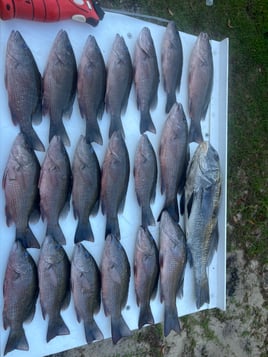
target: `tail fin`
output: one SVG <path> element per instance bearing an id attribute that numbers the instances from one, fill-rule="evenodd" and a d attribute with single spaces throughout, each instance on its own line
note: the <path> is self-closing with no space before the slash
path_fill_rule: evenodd
<path id="1" fill-rule="evenodd" d="M 194 142 L 199 143 L 203 142 L 203 137 L 200 122 L 199 120 L 194 120 L 192 119 L 190 123 L 189 136 L 188 138 L 189 142 L 189 143 Z"/>
<path id="2" fill-rule="evenodd" d="M 140 122 L 140 133 L 142 134 L 147 131 L 149 131 L 153 133 L 156 133 L 156 130 L 150 114 L 149 110 L 147 111 L 141 111 Z"/>
<path id="3" fill-rule="evenodd" d="M 110 234 L 114 234 L 120 241 L 120 230 L 119 226 L 118 217 L 117 216 L 112 218 L 108 216 L 107 217 L 106 226 L 105 237 L 106 237 Z"/>
<path id="4" fill-rule="evenodd" d="M 196 303 L 197 309 L 201 309 L 200 308 L 203 304 L 208 303 L 210 302 L 209 289 L 209 285 L 207 276 L 205 276 L 202 280 L 201 282 L 195 282 L 195 287 Z"/>
<path id="5" fill-rule="evenodd" d="M 29 349 L 28 341 L 27 341 L 24 330 L 22 327 L 18 329 L 13 329 L 11 328 L 8 338 L 5 348 L 4 355 L 16 349 L 19 350 L 28 351 Z"/>
<path id="6" fill-rule="evenodd" d="M 57 336 L 66 335 L 70 334 L 70 332 L 68 328 L 60 315 L 57 316 L 57 317 L 53 319 L 49 319 L 48 325 L 47 336 L 46 341 L 48 342 L 52 339 Z"/>
<path id="7" fill-rule="evenodd" d="M 89 241 L 94 242 L 94 237 L 91 226 L 90 222 L 83 222 L 79 220 L 76 230 L 74 240 L 75 243 L 78 243 L 84 241 Z"/>
<path id="8" fill-rule="evenodd" d="M 49 141 L 56 135 L 61 137 L 64 144 L 64 145 L 69 146 L 70 146 L 70 140 L 67 133 L 62 121 L 62 119 L 60 120 L 51 120 L 50 118 L 49 138 Z"/>
<path id="9" fill-rule="evenodd" d="M 111 324 L 112 340 L 115 345 L 122 337 L 127 337 L 131 335 L 131 332 L 124 319 L 123 318 L 121 314 L 118 318 L 112 317 L 111 318 Z"/>
<path id="10" fill-rule="evenodd" d="M 169 112 L 173 105 L 176 101 L 176 97 L 175 92 L 173 93 L 167 93 L 167 97 L 165 109 L 166 113 L 170 113 Z"/>
<path id="11" fill-rule="evenodd" d="M 66 244 L 66 240 L 64 235 L 58 223 L 54 224 L 48 224 L 47 229 L 46 235 L 52 235 L 56 241 L 62 245 L 64 245 Z"/>
<path id="12" fill-rule="evenodd" d="M 124 130 L 122 124 L 121 117 L 119 116 L 112 115 L 111 118 L 109 132 L 109 139 L 112 136 L 113 132 L 118 131 L 120 131 L 122 135 L 123 138 L 125 138 L 125 135 Z"/>
<path id="13" fill-rule="evenodd" d="M 32 126 L 27 126 L 27 128 L 25 128 L 21 126 L 21 130 L 23 134 L 24 134 L 27 141 L 27 142 L 32 149 L 38 151 L 45 152 L 45 148 L 43 144 L 34 130 Z"/>
<path id="14" fill-rule="evenodd" d="M 94 119 L 87 119 L 86 122 L 86 140 L 88 143 L 95 142 L 102 146 L 103 142 L 103 141 L 99 126 L 96 118 Z"/>
<path id="15" fill-rule="evenodd" d="M 25 248 L 35 248 L 39 249 L 40 247 L 40 245 L 30 228 L 28 225 L 25 229 L 21 230 L 20 231 L 17 227 L 16 230 L 16 235 L 15 239 L 18 240 L 20 240 Z"/>
<path id="16" fill-rule="evenodd" d="M 155 220 L 150 206 L 146 207 L 142 207 L 142 226 L 145 228 L 149 226 L 154 226 L 155 224 Z"/>
<path id="17" fill-rule="evenodd" d="M 178 333 L 182 332 L 181 331 L 180 324 L 178 317 L 178 315 L 176 305 L 173 307 L 169 306 L 165 306 L 164 317 L 164 336 L 167 337 L 171 331 L 172 330 L 173 330 Z"/>
<path id="18" fill-rule="evenodd" d="M 144 325 L 149 324 L 154 324 L 154 318 L 152 314 L 151 308 L 149 304 L 150 303 L 141 305 L 140 310 L 138 325 L 139 329 Z"/>
<path id="19" fill-rule="evenodd" d="M 85 320 L 84 325 L 84 327 L 86 340 L 88 344 L 92 343 L 94 341 L 98 340 L 102 340 L 104 337 L 101 331 L 97 325 L 94 319 L 91 319 L 93 320 L 86 322 Z"/>
<path id="20" fill-rule="evenodd" d="M 162 213 L 162 212 L 166 210 L 168 212 L 175 222 L 179 222 L 179 214 L 177 198 L 176 196 L 175 199 L 171 201 L 167 202 L 165 202 L 164 206 L 159 215 L 158 220 L 159 221 L 160 221 Z"/>

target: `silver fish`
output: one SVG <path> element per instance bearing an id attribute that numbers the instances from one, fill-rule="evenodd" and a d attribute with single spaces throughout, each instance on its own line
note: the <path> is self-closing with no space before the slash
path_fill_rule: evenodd
<path id="1" fill-rule="evenodd" d="M 164 89 L 167 95 L 166 107 L 165 108 L 166 113 L 168 113 L 176 101 L 176 90 L 180 90 L 181 78 L 182 74 L 183 62 L 183 52 L 181 40 L 180 35 L 177 29 L 176 25 L 174 21 L 170 21 L 167 26 L 162 43 L 161 54 L 161 60 L 163 77 L 163 81 Z"/>
<path id="2" fill-rule="evenodd" d="M 202 142 L 197 148 L 187 170 L 187 176 L 185 188 L 185 210 L 186 232 L 187 243 L 189 250 L 189 260 L 194 272 L 195 285 L 196 305 L 198 309 L 205 303 L 209 303 L 210 299 L 209 292 L 209 286 L 207 274 L 207 268 L 211 261 L 218 244 L 218 212 L 220 200 L 221 188 L 221 180 L 220 173 L 219 156 L 217 152 L 209 142 Z"/>
<path id="3" fill-rule="evenodd" d="M 211 46 L 209 40 L 208 34 L 201 32 L 198 37 L 193 48 L 190 58 L 189 66 L 188 85 L 188 108 L 191 121 L 189 135 L 189 142 L 195 142 L 199 143 L 203 141 L 203 137 L 201 129 L 200 121 L 205 118 L 210 101 L 213 83 L 213 59 Z"/>

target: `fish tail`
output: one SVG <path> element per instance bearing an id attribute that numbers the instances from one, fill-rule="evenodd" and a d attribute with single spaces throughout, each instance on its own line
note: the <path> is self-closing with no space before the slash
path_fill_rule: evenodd
<path id="1" fill-rule="evenodd" d="M 50 319 L 48 323 L 47 335 L 46 339 L 48 343 L 51 339 L 52 339 L 57 336 L 66 335 L 70 334 L 70 332 L 68 328 L 60 315 L 59 314 L 56 318 L 52 319 Z"/>
<path id="2" fill-rule="evenodd" d="M 11 328 L 5 348 L 4 355 L 16 349 L 19 350 L 28 351 L 29 349 L 28 341 L 27 341 L 24 330 L 21 326 L 20 328 L 16 329 L 13 329 Z"/>
<path id="3" fill-rule="evenodd" d="M 62 245 L 64 245 L 66 244 L 66 240 L 64 235 L 58 223 L 57 223 L 53 225 L 49 225 L 48 223 L 46 235 L 50 235 L 54 237 L 55 240 Z"/>
<path id="4" fill-rule="evenodd" d="M 169 306 L 165 306 L 164 317 L 164 336 L 167 337 L 171 331 L 172 330 L 173 330 L 178 333 L 182 332 L 181 331 L 181 329 L 177 311 L 176 305 L 173 307 Z"/>
<path id="5" fill-rule="evenodd" d="M 89 241 L 94 242 L 94 236 L 92 230 L 91 225 L 89 221 L 85 222 L 83 222 L 79 220 L 76 230 L 75 235 L 74 242 L 77 243 L 84 241 Z"/>
<path id="6" fill-rule="evenodd" d="M 194 120 L 192 119 L 190 123 L 189 135 L 188 137 L 189 143 L 193 142 L 200 143 L 204 141 L 203 138 L 200 121 L 198 120 Z"/>
<path id="7" fill-rule="evenodd" d="M 139 329 L 143 326 L 147 324 L 154 324 L 154 318 L 152 314 L 151 308 L 149 304 L 143 304 L 145 305 L 141 305 L 140 309 L 138 325 Z"/>
<path id="8" fill-rule="evenodd" d="M 173 105 L 176 101 L 176 97 L 175 93 L 167 93 L 167 97 L 165 109 L 166 113 L 170 113 L 169 112 L 171 109 Z"/>
<path id="9" fill-rule="evenodd" d="M 171 201 L 165 203 L 165 204 L 159 215 L 158 220 L 159 221 L 160 221 L 163 211 L 167 211 L 172 218 L 175 222 L 179 222 L 179 214 L 177 198 L 176 196 L 175 199 Z"/>
<path id="10" fill-rule="evenodd" d="M 45 152 L 45 148 L 43 144 L 36 133 L 32 126 L 27 127 L 26 129 L 21 126 L 21 130 L 23 134 L 24 134 L 28 144 L 34 150 L 42 152 Z"/>
<path id="11" fill-rule="evenodd" d="M 103 142 L 103 141 L 99 126 L 97 120 L 97 119 L 93 120 L 86 120 L 86 139 L 87 143 L 95 142 L 102 146 Z"/>
<path id="12" fill-rule="evenodd" d="M 197 309 L 201 309 L 200 308 L 203 304 L 208 303 L 210 302 L 209 289 L 209 285 L 207 276 L 206 276 L 200 281 L 202 282 L 197 282 L 195 283 L 195 287 L 196 303 Z"/>
<path id="13" fill-rule="evenodd" d="M 94 341 L 98 340 L 102 340 L 104 337 L 101 331 L 97 325 L 94 319 L 92 319 L 92 320 L 84 322 L 84 327 L 86 340 L 88 344 L 92 343 Z"/>
<path id="14" fill-rule="evenodd" d="M 118 217 L 117 216 L 112 218 L 108 216 L 107 215 L 106 229 L 105 233 L 105 237 L 106 237 L 110 234 L 111 234 L 115 235 L 119 240 L 120 238 L 120 230 L 119 226 Z"/>
<path id="15" fill-rule="evenodd" d="M 149 131 L 153 133 L 156 133 L 156 130 L 150 114 L 149 110 L 147 111 L 141 111 L 140 124 L 140 133 L 142 134 L 147 131 Z"/>
<path id="16" fill-rule="evenodd" d="M 109 139 L 112 136 L 113 132 L 118 131 L 122 132 L 121 133 L 123 138 L 125 138 L 125 135 L 124 130 L 122 124 L 121 118 L 120 116 L 112 115 L 111 118 L 109 132 Z"/>
<path id="17" fill-rule="evenodd" d="M 128 326 L 122 316 L 121 314 L 119 317 L 115 318 L 116 317 L 111 317 L 111 324 L 112 340 L 115 345 L 122 337 L 127 337 L 131 335 L 131 332 Z"/>
<path id="18" fill-rule="evenodd" d="M 28 225 L 25 229 L 21 230 L 17 228 L 16 229 L 16 234 L 15 239 L 21 241 L 21 242 L 25 248 L 35 248 L 39 249 L 40 247 L 40 245 L 29 226 Z"/>
<path id="19" fill-rule="evenodd" d="M 61 137 L 64 144 L 64 145 L 69 146 L 70 146 L 70 140 L 67 133 L 62 121 L 63 120 L 50 120 L 49 137 L 49 141 L 51 141 L 54 136 L 59 136 Z"/>
<path id="20" fill-rule="evenodd" d="M 145 228 L 149 226 L 154 226 L 155 224 L 155 220 L 150 206 L 149 206 L 145 208 L 142 208 L 142 226 Z"/>

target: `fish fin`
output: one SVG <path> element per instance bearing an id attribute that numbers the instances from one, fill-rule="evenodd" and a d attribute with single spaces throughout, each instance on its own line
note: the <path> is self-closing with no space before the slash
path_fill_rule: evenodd
<path id="1" fill-rule="evenodd" d="M 49 136 L 49 143 L 55 135 L 61 137 L 64 144 L 64 145 L 69 146 L 70 146 L 70 140 L 67 133 L 62 121 L 63 120 L 51 120 L 50 118 Z"/>
<path id="2" fill-rule="evenodd" d="M 66 244 L 66 240 L 62 230 L 58 222 L 56 224 L 50 225 L 48 224 L 47 228 L 46 235 L 52 235 L 56 241 L 62 245 L 64 245 Z"/>
<path id="3" fill-rule="evenodd" d="M 102 340 L 104 337 L 101 331 L 96 323 L 94 319 L 93 319 L 89 321 L 84 321 L 84 328 L 86 340 L 88 344 L 92 343 L 94 341 L 98 340 Z"/>
<path id="4" fill-rule="evenodd" d="M 17 329 L 13 329 L 11 328 L 5 348 L 4 355 L 8 354 L 7 353 L 12 351 L 16 349 L 18 350 L 27 351 L 29 350 L 29 347 L 28 342 L 25 335 L 25 332 L 22 326 L 21 327 Z"/>
<path id="5" fill-rule="evenodd" d="M 155 134 L 156 132 L 156 130 L 150 114 L 149 110 L 147 111 L 141 111 L 140 116 L 140 133 L 142 134 L 147 131 L 149 131 Z"/>
<path id="6" fill-rule="evenodd" d="M 209 289 L 209 285 L 207 276 L 205 273 L 205 275 L 201 281 L 195 281 L 195 287 L 196 303 L 197 309 L 201 309 L 200 308 L 203 304 L 208 303 L 209 305 L 210 300 Z"/>
<path id="7" fill-rule="evenodd" d="M 94 236 L 92 230 L 91 225 L 89 221 L 85 222 L 82 222 L 80 219 L 79 221 L 76 230 L 74 240 L 75 243 L 78 243 L 84 241 L 89 241 L 94 242 Z"/>
<path id="8" fill-rule="evenodd" d="M 21 131 L 24 135 L 27 142 L 30 147 L 34 150 L 42 152 L 45 152 L 45 148 L 43 144 L 36 133 L 32 127 L 32 126 L 27 127 L 27 129 L 26 129 L 21 126 Z"/>
<path id="9" fill-rule="evenodd" d="M 189 143 L 193 142 L 200 143 L 204 141 L 203 138 L 200 122 L 199 120 L 195 120 L 191 119 L 189 133 L 188 137 L 188 141 Z"/>
<path id="10" fill-rule="evenodd" d="M 119 240 L 120 238 L 120 230 L 119 226 L 118 217 L 110 218 L 112 217 L 107 216 L 106 226 L 105 237 L 110 234 L 114 234 Z"/>
<path id="11" fill-rule="evenodd" d="M 28 225 L 25 229 L 21 230 L 20 231 L 17 227 L 16 230 L 16 234 L 15 239 L 21 241 L 21 242 L 25 248 L 35 248 L 39 249 L 40 247 L 40 245 L 29 226 Z"/>
<path id="12" fill-rule="evenodd" d="M 125 135 L 124 130 L 122 124 L 121 118 L 120 116 L 112 115 L 111 118 L 110 122 L 109 135 L 109 139 L 112 136 L 113 132 L 118 131 L 120 131 L 122 135 L 123 138 L 125 138 Z"/>
<path id="13" fill-rule="evenodd" d="M 158 218 L 157 221 L 160 221 L 163 211 L 167 211 L 173 220 L 178 223 L 179 221 L 179 213 L 177 197 L 171 201 L 167 202 L 166 201 L 163 208 L 160 213 Z"/>
<path id="14" fill-rule="evenodd" d="M 173 93 L 167 93 L 167 97 L 166 101 L 165 112 L 168 113 L 171 109 L 173 105 L 176 101 L 176 96 L 175 92 Z"/>
<path id="15" fill-rule="evenodd" d="M 178 333 L 182 332 L 181 331 L 181 329 L 177 311 L 176 304 L 174 307 L 168 306 L 165 305 L 164 314 L 164 336 L 167 337 L 171 331 L 172 330 Z"/>
<path id="16" fill-rule="evenodd" d="M 38 104 L 35 111 L 32 116 L 32 119 L 33 123 L 37 125 L 41 123 L 42 121 L 42 104 L 41 99 L 38 103 Z"/>
<path id="17" fill-rule="evenodd" d="M 154 324 L 154 318 L 152 314 L 151 308 L 149 303 L 147 304 L 145 304 L 141 305 L 140 310 L 138 324 L 139 329 L 141 329 L 141 327 L 147 324 Z"/>
<path id="18" fill-rule="evenodd" d="M 89 120 L 87 118 L 86 123 L 86 135 L 85 135 L 87 144 L 88 143 L 95 142 L 99 144 L 99 145 L 103 145 L 103 141 L 99 126 L 96 117 L 93 121 L 93 119 Z"/>
<path id="19" fill-rule="evenodd" d="M 142 207 L 142 227 L 145 228 L 149 226 L 154 226 L 156 224 L 155 221 L 152 211 L 150 206 L 146 207 Z"/>
<path id="20" fill-rule="evenodd" d="M 100 203 L 99 199 L 97 200 L 96 201 L 92 209 L 91 214 L 92 216 L 96 216 L 99 210 L 99 207 Z"/>
<path id="21" fill-rule="evenodd" d="M 49 319 L 47 332 L 46 341 L 48 342 L 52 339 L 57 336 L 65 335 L 69 335 L 70 333 L 70 332 L 68 328 L 60 315 L 60 314 L 53 319 Z"/>
<path id="22" fill-rule="evenodd" d="M 212 233 L 212 237 L 211 239 L 209 251 L 208 255 L 207 266 L 209 266 L 213 258 L 214 254 L 217 249 L 218 245 L 219 235 L 218 222 L 217 222 L 214 228 Z"/>
<path id="23" fill-rule="evenodd" d="M 111 324 L 112 340 L 115 345 L 122 337 L 127 337 L 131 335 L 131 332 L 128 326 L 122 316 L 121 314 L 119 317 L 111 317 Z"/>
<path id="24" fill-rule="evenodd" d="M 191 213 L 192 206 L 194 198 L 194 192 L 192 192 L 190 197 L 187 203 L 186 211 L 187 217 L 189 217 Z"/>

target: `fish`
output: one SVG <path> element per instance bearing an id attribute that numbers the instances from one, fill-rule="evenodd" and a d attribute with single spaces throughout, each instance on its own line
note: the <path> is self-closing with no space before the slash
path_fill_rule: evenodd
<path id="1" fill-rule="evenodd" d="M 182 193 L 184 187 L 186 176 L 186 171 L 189 159 L 188 130 L 187 122 L 182 105 L 176 102 L 172 107 L 166 119 L 163 130 L 161 134 L 159 151 L 161 186 L 161 193 L 165 195 L 165 201 L 162 211 L 167 210 L 173 219 L 177 222 L 179 221 L 179 214 L 177 196 L 178 194 Z"/>
<path id="2" fill-rule="evenodd" d="M 120 242 L 115 235 L 109 234 L 106 238 L 101 263 L 101 274 L 102 286 L 101 291 L 104 310 L 106 316 L 111 316 L 111 331 L 113 344 L 115 344 L 123 337 L 131 336 L 131 332 L 122 315 L 122 310 L 125 306 L 127 301 L 130 276 L 130 266 L 126 252 Z"/>
<path id="3" fill-rule="evenodd" d="M 101 295 L 101 288 L 100 271 L 92 255 L 85 248 L 81 243 L 77 243 L 74 248 L 71 264 L 71 287 L 74 300 L 74 304 L 78 322 L 83 321 L 86 340 L 88 344 L 89 344 L 96 340 L 100 340 L 104 338 L 102 333 L 94 319 L 94 314 L 100 311 Z"/>
<path id="4" fill-rule="evenodd" d="M 21 242 L 17 240 L 13 244 L 10 251 L 4 278 L 3 293 L 4 306 L 3 309 L 3 325 L 5 330 L 10 327 L 9 333 L 4 352 L 4 355 L 16 349 L 25 351 L 29 351 L 29 346 L 22 323 L 32 321 L 35 313 L 36 303 L 38 295 L 38 278 L 36 264 L 31 256 L 24 247 Z"/>
<path id="5" fill-rule="evenodd" d="M 98 123 L 97 118 L 102 118 L 105 106 L 104 102 L 106 86 L 106 70 L 104 60 L 100 49 L 94 36 L 89 35 L 83 50 L 78 69 L 77 92 L 77 97 L 80 111 L 82 118 L 85 118 L 86 122 L 86 132 L 85 136 L 88 143 L 95 142 L 101 145 L 104 144 Z"/>
<path id="6" fill-rule="evenodd" d="M 152 236 L 147 228 L 145 229 L 141 226 L 138 231 L 134 253 L 134 275 L 135 291 L 138 305 L 140 308 L 138 323 L 139 330 L 144 324 L 154 324 L 154 319 L 150 305 L 150 300 L 155 297 L 157 289 L 159 273 L 159 254 L 157 246 Z"/>
<path id="7" fill-rule="evenodd" d="M 221 182 L 220 161 L 218 153 L 214 147 L 206 141 L 199 144 L 188 167 L 185 188 L 185 222 L 186 236 L 189 253 L 189 261 L 194 273 L 196 306 L 198 310 L 204 304 L 210 302 L 209 285 L 207 274 L 207 269 L 217 248 L 219 235 L 218 230 L 218 212 L 220 203 L 221 189 Z"/>
<path id="8" fill-rule="evenodd" d="M 120 231 L 118 219 L 118 213 L 123 211 L 127 191 L 130 169 L 130 165 L 128 151 L 124 140 L 120 131 L 115 131 L 110 138 L 107 150 L 105 154 L 102 170 L 101 183 L 101 203 L 102 213 L 106 215 L 106 224 L 105 237 L 111 233 L 115 235 L 120 239 Z"/>
<path id="9" fill-rule="evenodd" d="M 40 165 L 35 153 L 28 141 L 23 133 L 19 133 L 13 142 L 6 166 L 3 177 L 2 184 L 5 194 L 5 209 L 7 226 L 10 226 L 14 221 L 16 228 L 15 239 L 20 240 L 25 248 L 40 248 L 39 242 L 29 226 L 29 221 L 37 221 L 40 216 L 38 183 L 40 172 Z"/>
<path id="10" fill-rule="evenodd" d="M 154 201 L 156 192 L 157 174 L 157 162 L 156 155 L 154 151 L 153 147 L 146 134 L 142 134 L 141 136 L 136 150 L 134 162 L 134 172 L 135 190 L 138 202 L 141 207 L 141 225 L 145 228 L 151 225 L 155 225 L 155 221 L 150 205 L 150 203 Z"/>
<path id="11" fill-rule="evenodd" d="M 172 329 L 179 334 L 181 330 L 176 303 L 176 297 L 182 297 L 183 295 L 184 273 L 187 260 L 187 251 L 185 235 L 181 227 L 173 219 L 167 211 L 164 211 L 161 216 L 160 227 L 160 244 L 159 251 L 160 273 L 160 297 L 161 303 L 164 302 L 164 334 L 166 338 Z"/>
<path id="12" fill-rule="evenodd" d="M 154 43 L 150 31 L 148 27 L 143 27 L 139 35 L 135 45 L 133 64 L 134 72 L 134 82 L 136 90 L 137 107 L 140 111 L 140 132 L 141 134 L 147 131 L 154 133 L 157 133 L 151 117 L 150 110 L 156 107 L 158 99 L 158 89 L 160 78 L 157 59 Z"/>
<path id="13" fill-rule="evenodd" d="M 101 173 L 98 159 L 92 146 L 85 137 L 81 135 L 76 148 L 72 166 L 73 183 L 72 190 L 72 202 L 74 210 L 74 216 L 76 220 L 78 217 L 78 223 L 75 234 L 74 240 L 75 244 L 84 240 L 94 241 L 94 236 L 89 219 L 90 214 L 97 214 L 99 206 L 100 195 Z"/>
<path id="14" fill-rule="evenodd" d="M 75 97 L 77 84 L 77 68 L 76 61 L 73 49 L 67 33 L 65 30 L 60 30 L 57 34 L 49 54 L 43 77 L 43 115 L 49 115 L 50 120 L 49 137 L 49 142 L 56 135 L 61 137 L 65 145 L 70 146 L 70 140 L 63 124 L 62 120 L 63 116 L 71 117 L 73 105 Z"/>
<path id="15" fill-rule="evenodd" d="M 46 155 L 41 167 L 40 177 L 38 185 L 40 194 L 40 206 L 42 219 L 47 221 L 47 226 L 46 235 L 51 235 L 61 244 L 65 244 L 66 240 L 59 224 L 59 217 L 65 213 L 68 212 L 71 192 L 72 188 L 72 173 L 69 158 L 60 136 L 54 136 L 51 141 L 47 150 Z"/>
<path id="16" fill-rule="evenodd" d="M 38 273 L 40 300 L 41 309 L 43 318 L 44 320 L 48 315 L 48 324 L 46 337 L 46 341 L 48 342 L 57 336 L 70 334 L 69 329 L 62 318 L 60 313 L 62 309 L 64 309 L 68 307 L 70 300 L 70 263 L 67 255 L 61 245 L 51 236 L 47 235 L 42 243 L 37 267 Z"/>
<path id="17" fill-rule="evenodd" d="M 11 31 L 7 44 L 5 64 L 5 84 L 8 96 L 8 103 L 11 115 L 12 121 L 14 125 L 19 125 L 21 132 L 23 132 L 30 146 L 35 150 L 44 152 L 45 148 L 32 126 L 32 122 L 39 124 L 42 119 L 42 78 L 34 57 L 30 49 L 19 31 Z"/>
<path id="18" fill-rule="evenodd" d="M 163 79 L 163 85 L 167 96 L 165 110 L 168 114 L 176 100 L 176 90 L 180 91 L 181 78 L 182 74 L 183 62 L 183 52 L 181 38 L 174 21 L 170 21 L 167 26 L 164 35 L 162 42 L 161 49 L 161 60 Z"/>
<path id="19" fill-rule="evenodd" d="M 191 120 L 189 134 L 189 142 L 195 142 L 199 143 L 203 141 L 203 137 L 201 128 L 200 121 L 205 119 L 207 111 L 211 98 L 213 83 L 213 59 L 211 46 L 208 34 L 201 31 L 196 41 L 191 53 L 189 62 L 188 79 L 188 109 Z"/>
<path id="20" fill-rule="evenodd" d="M 123 37 L 118 34 L 116 34 L 109 57 L 107 67 L 107 81 L 105 98 L 106 110 L 110 115 L 111 119 L 109 131 L 109 138 L 114 131 L 120 130 L 124 138 L 124 131 L 121 120 L 121 113 L 124 113 L 126 110 L 133 78 L 133 72 L 132 63 L 128 48 Z"/>

